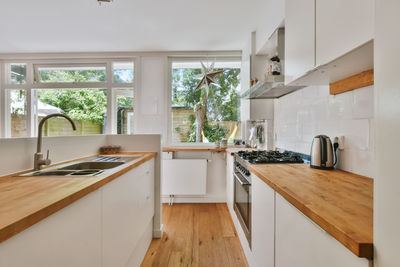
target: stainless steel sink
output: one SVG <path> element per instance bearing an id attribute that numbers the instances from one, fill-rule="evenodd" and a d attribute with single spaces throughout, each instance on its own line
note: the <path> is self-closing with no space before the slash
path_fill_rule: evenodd
<path id="1" fill-rule="evenodd" d="M 34 177 L 53 176 L 69 176 L 67 177 L 76 176 L 95 176 L 112 169 L 139 158 L 143 155 L 134 155 L 132 156 L 101 156 L 93 157 L 86 159 L 61 165 L 46 169 L 25 174 L 19 175 L 19 177 L 36 176 Z"/>
<path id="2" fill-rule="evenodd" d="M 126 163 L 125 162 L 118 162 L 82 162 L 74 164 L 58 169 L 59 170 L 83 170 L 100 169 L 104 170 L 109 169 L 111 169 L 119 166 Z"/>
<path id="3" fill-rule="evenodd" d="M 80 171 L 72 170 L 52 170 L 48 171 L 44 170 L 42 171 L 37 171 L 33 173 L 30 175 L 23 175 L 26 176 L 94 176 L 99 174 L 103 172 L 103 170 L 97 169 L 94 169 L 90 170 L 78 170 Z"/>
<path id="4" fill-rule="evenodd" d="M 74 172 L 75 171 L 55 170 L 51 170 L 49 171 L 37 171 L 31 174 L 30 176 L 65 176 L 70 174 Z M 23 176 L 25 176 L 24 174 Z"/>

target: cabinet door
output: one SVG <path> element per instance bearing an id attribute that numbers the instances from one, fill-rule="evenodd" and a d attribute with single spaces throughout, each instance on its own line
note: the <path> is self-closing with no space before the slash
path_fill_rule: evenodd
<path id="1" fill-rule="evenodd" d="M 144 179 L 149 176 L 149 161 L 126 173 L 104 186 L 102 191 L 103 211 L 102 219 L 103 223 L 103 266 L 115 266 L 113 267 L 125 266 L 136 246 L 150 220 L 148 212 L 143 209 L 149 206 L 149 201 L 152 201 L 152 196 L 147 199 L 151 183 L 145 182 Z"/>
<path id="2" fill-rule="evenodd" d="M 314 223 L 307 217 L 278 194 L 276 194 L 276 267 L 318 267 L 322 266 L 327 267 L 368 267 L 369 263 L 367 259 L 363 258 L 359 258 L 335 239 Z"/>
<path id="3" fill-rule="evenodd" d="M 286 0 L 285 3 L 286 7 L 285 26 L 285 83 L 288 83 L 298 78 L 314 68 L 315 66 L 315 0 Z"/>
<path id="4" fill-rule="evenodd" d="M 39 222 L 0 244 L 0 267 L 72 267 L 95 267 L 102 266 L 101 259 L 101 195 L 100 190 L 96 190 Z"/>
<path id="5" fill-rule="evenodd" d="M 233 171 L 233 167 L 234 161 L 233 156 L 231 156 L 229 152 L 225 152 L 227 153 L 226 175 L 226 193 L 227 205 L 232 214 L 233 212 L 233 202 L 234 194 Z"/>
<path id="6" fill-rule="evenodd" d="M 255 267 L 274 267 L 274 255 L 275 251 L 274 247 L 275 229 L 275 191 L 264 182 L 254 175 L 252 175 L 252 241 L 253 263 Z"/>
<path id="7" fill-rule="evenodd" d="M 318 66 L 329 62 L 341 56 L 374 38 L 374 0 L 316 0 L 316 63 Z"/>

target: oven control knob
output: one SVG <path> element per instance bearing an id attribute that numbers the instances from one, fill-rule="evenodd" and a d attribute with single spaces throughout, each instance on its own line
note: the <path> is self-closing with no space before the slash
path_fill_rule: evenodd
<path id="1" fill-rule="evenodd" d="M 247 175 L 245 176 L 250 176 L 250 174 L 251 174 L 249 170 L 246 170 L 245 174 Z"/>

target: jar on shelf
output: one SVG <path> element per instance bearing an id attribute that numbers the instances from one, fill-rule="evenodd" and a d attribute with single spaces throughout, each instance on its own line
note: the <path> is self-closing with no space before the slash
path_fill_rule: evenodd
<path id="1" fill-rule="evenodd" d="M 270 72 L 272 69 L 272 75 L 280 75 L 281 73 L 281 63 L 279 58 L 277 55 L 273 57 L 269 60 L 271 61 Z"/>

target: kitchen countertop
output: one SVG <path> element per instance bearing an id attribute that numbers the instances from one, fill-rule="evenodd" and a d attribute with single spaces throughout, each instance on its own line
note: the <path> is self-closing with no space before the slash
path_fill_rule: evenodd
<path id="1" fill-rule="evenodd" d="M 168 152 L 187 151 L 201 151 L 220 152 L 227 152 L 232 154 L 241 150 L 250 150 L 248 151 L 254 150 L 258 150 L 255 148 L 247 148 L 243 146 L 228 146 L 228 148 L 221 148 L 209 147 L 195 146 L 189 147 L 191 146 L 173 146 L 169 147 L 163 147 L 163 152 Z"/>
<path id="2" fill-rule="evenodd" d="M 126 153 L 112 154 L 112 156 L 144 155 L 139 158 L 115 168 L 97 176 L 89 177 L 39 177 L 12 177 L 16 175 L 29 172 L 27 171 L 6 176 L 0 177 L 0 242 L 4 241 L 70 204 L 122 175 L 130 170 L 155 157 L 157 152 L 124 152 Z M 62 163 L 53 165 L 49 167 L 66 163 L 71 161 L 67 161 Z M 81 158 L 73 161 L 81 160 Z"/>
<path id="3" fill-rule="evenodd" d="M 278 193 L 323 229 L 359 257 L 364 257 L 370 259 L 373 257 L 373 179 L 340 170 L 323 170 L 313 169 L 305 164 L 262 164 L 249 166 L 250 171 L 270 186 Z"/>
<path id="4" fill-rule="evenodd" d="M 226 148 L 205 147 L 199 146 L 198 147 L 194 146 L 193 147 L 187 146 L 177 146 L 175 147 L 163 147 L 162 151 L 164 152 L 168 152 L 187 151 L 199 151 L 220 152 L 225 152 Z"/>

